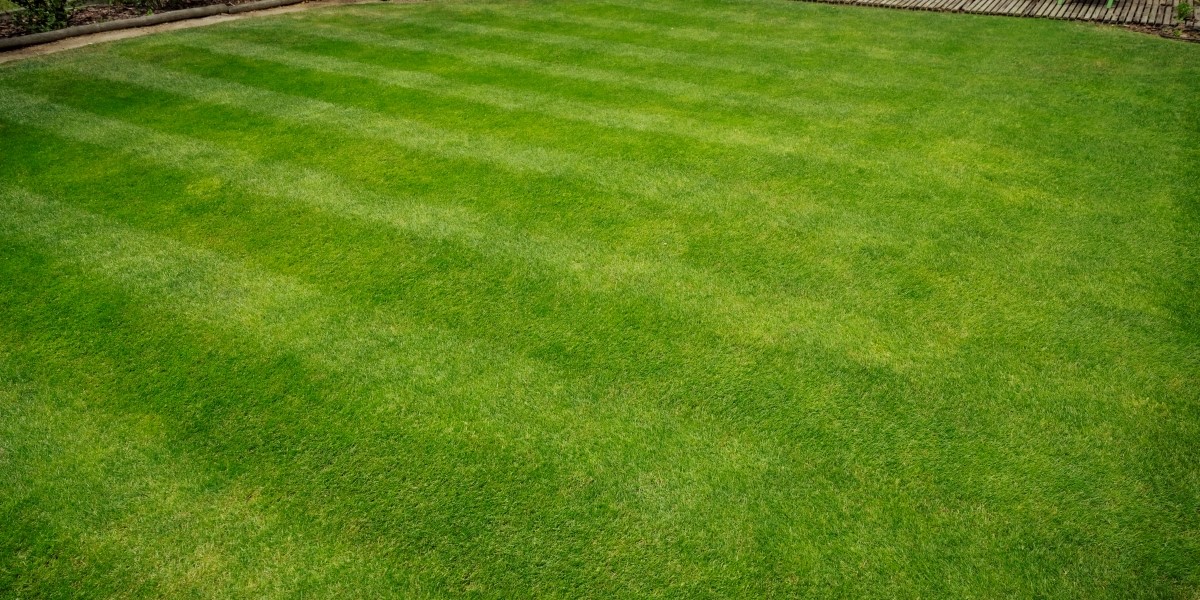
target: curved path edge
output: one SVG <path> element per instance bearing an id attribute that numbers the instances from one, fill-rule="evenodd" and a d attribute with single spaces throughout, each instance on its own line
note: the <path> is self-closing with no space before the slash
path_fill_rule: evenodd
<path id="1" fill-rule="evenodd" d="M 287 13 L 329 6 L 375 2 L 379 0 L 258 0 L 253 2 L 234 5 L 220 4 L 173 11 L 133 18 L 91 24 L 17 37 L 0 39 L 0 63 L 52 53 L 102 42 L 141 36 L 166 31 L 204 26 L 248 17 Z"/>

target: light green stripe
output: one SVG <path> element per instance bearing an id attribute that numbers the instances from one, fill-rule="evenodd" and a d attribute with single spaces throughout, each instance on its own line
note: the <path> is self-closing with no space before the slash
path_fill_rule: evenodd
<path id="1" fill-rule="evenodd" d="M 291 51 L 278 47 L 226 39 L 221 36 L 199 34 L 180 39 L 171 38 L 164 43 L 200 48 L 216 53 L 275 63 L 297 68 L 343 76 L 364 78 L 381 84 L 423 91 L 510 111 L 526 111 L 548 115 L 559 119 L 582 122 L 607 128 L 649 132 L 692 138 L 711 144 L 745 147 L 776 153 L 786 153 L 795 149 L 797 142 L 778 136 L 766 136 L 732 128 L 712 127 L 703 122 L 692 119 L 612 108 L 535 92 L 516 90 L 497 86 L 464 84 L 434 74 L 388 68 L 366 63 L 309 53 Z"/>
<path id="2" fill-rule="evenodd" d="M 310 124 L 324 128 L 332 126 L 351 135 L 390 142 L 419 152 L 498 165 L 515 172 L 540 174 L 579 180 L 655 204 L 711 214 L 728 214 L 734 211 L 730 198 L 772 206 L 776 210 L 809 210 L 803 192 L 798 190 L 785 206 L 778 206 L 778 199 L 756 188 L 753 180 L 722 181 L 708 174 L 667 168 L 648 168 L 637 162 L 589 156 L 521 144 L 482 135 L 446 130 L 406 119 L 304 97 L 293 96 L 241 84 L 168 70 L 110 54 L 96 57 L 104 66 L 82 61 L 56 63 L 46 68 L 72 68 L 89 77 L 97 76 L 181 95 L 208 103 L 230 106 L 283 120 Z M 836 161 L 842 164 L 861 159 L 836 155 L 817 155 L 815 151 L 826 147 L 808 142 L 802 155 L 796 155 L 797 169 L 817 161 Z M 778 215 L 754 213 L 748 217 L 776 220 Z"/>
<path id="3" fill-rule="evenodd" d="M 811 100 L 803 97 L 778 97 L 747 91 L 729 89 L 659 77 L 651 77 L 596 68 L 530 59 L 520 56 L 473 48 L 453 46 L 447 42 L 428 41 L 417 38 L 392 36 L 375 32 L 313 22 L 300 31 L 304 34 L 341 42 L 347 42 L 382 48 L 395 48 L 417 52 L 447 55 L 474 65 L 495 66 L 543 74 L 548 76 L 650 91 L 694 102 L 701 102 L 741 108 L 785 110 L 789 113 L 804 115 L 856 114 L 867 115 L 885 112 L 883 107 L 877 107 L 861 102 L 853 103 Z"/>
<path id="4" fill-rule="evenodd" d="M 451 23 L 436 19 L 424 18 L 405 12 L 387 13 L 351 6 L 345 12 L 381 21 L 402 22 L 453 33 L 461 33 L 571 48 L 639 60 L 643 62 L 691 67 L 770 77 L 801 79 L 811 76 L 806 72 L 785 67 L 748 64 L 741 60 L 725 58 L 720 56 L 678 51 L 610 40 L 596 40 L 567 35 L 530 31 L 467 23 Z"/>
<path id="5" fill-rule="evenodd" d="M 306 35 L 382 48 L 391 48 L 450 56 L 470 64 L 517 69 L 556 77 L 644 90 L 691 101 L 743 108 L 775 109 L 803 115 L 857 114 L 862 115 L 884 112 L 884 108 L 858 103 L 854 104 L 812 100 L 800 97 L 777 97 L 716 86 L 698 84 L 682 80 L 632 74 L 578 65 L 547 62 L 499 52 L 453 46 L 443 43 L 415 38 L 399 37 L 353 28 L 323 24 L 315 21 L 300 31 Z"/>
<path id="6" fill-rule="evenodd" d="M 286 353 L 316 367 L 348 376 L 346 390 L 319 409 L 325 425 L 351 428 L 364 440 L 382 424 L 393 432 L 401 430 L 508 449 L 547 446 L 555 450 L 545 461 L 569 466 L 571 473 L 616 467 L 608 474 L 609 492 L 635 502 L 642 469 L 696 471 L 716 463 L 739 479 L 756 476 L 790 450 L 751 432 L 730 429 L 727 422 L 700 411 L 684 414 L 660 403 L 656 394 L 629 395 L 622 390 L 610 390 L 502 346 L 463 337 L 406 316 L 396 308 L 365 310 L 300 282 L 167 237 L 144 232 L 62 203 L 17 190 L 0 190 L 0 234 L 33 240 L 58 259 L 117 284 L 155 310 L 214 331 L 258 343 L 266 353 Z M 630 515 L 665 519 L 678 507 L 648 505 Z M 635 447 L 614 465 L 610 449 Z M 378 560 L 374 547 L 366 547 L 356 557 Z M 696 486 L 688 477 L 672 479 L 672 486 Z"/>
<path id="7" fill-rule="evenodd" d="M 480 4 L 448 5 L 448 9 L 474 12 L 481 11 L 517 18 L 528 21 L 569 24 L 601 29 L 625 31 L 697 43 L 715 43 L 791 53 L 809 53 L 819 50 L 825 53 L 833 52 L 867 59 L 888 61 L 901 60 L 911 63 L 915 61 L 930 62 L 933 57 L 907 49 L 902 53 L 887 47 L 868 43 L 847 44 L 844 40 L 826 40 L 818 35 L 811 34 L 795 37 L 755 36 L 723 30 L 667 25 L 631 20 L 573 14 L 544 7 L 533 9 L 522 6 L 507 6 Z"/>
<path id="8" fill-rule="evenodd" d="M 726 0 L 726 8 L 707 8 L 690 4 L 682 5 L 665 2 L 639 2 L 635 0 L 596 0 L 591 4 L 635 9 L 674 15 L 705 19 L 719 23 L 735 23 L 759 26 L 784 26 L 811 29 L 810 23 L 802 21 L 806 16 L 799 6 L 789 6 L 796 0 L 788 0 L 777 5 L 761 2 L 740 2 L 736 0 Z M 776 13 L 766 13 L 769 8 L 783 9 Z"/>
<path id="9" fill-rule="evenodd" d="M 700 175 L 645 168 L 638 164 L 620 160 L 578 155 L 562 151 L 519 144 L 488 136 L 442 129 L 413 120 L 335 104 L 315 99 L 284 94 L 241 84 L 168 70 L 112 55 L 102 57 L 103 69 L 86 62 L 56 63 L 49 68 L 69 68 L 89 77 L 97 76 L 181 95 L 199 101 L 263 114 L 280 120 L 309 124 L 324 128 L 333 127 L 350 135 L 389 142 L 416 151 L 443 157 L 472 160 L 499 166 L 515 172 L 565 177 L 632 194 L 655 202 L 688 203 L 698 207 L 720 185 Z"/>
<path id="10" fill-rule="evenodd" d="M 529 410 L 528 418 L 545 418 L 556 413 L 533 410 L 534 403 L 567 403 L 563 394 L 544 389 L 532 394 L 527 385 L 545 375 L 546 366 L 509 353 L 505 349 L 464 340 L 403 315 L 394 308 L 384 311 L 353 310 L 345 303 L 299 281 L 242 264 L 214 252 L 115 223 L 103 217 L 17 189 L 0 190 L 0 232 L 37 240 L 65 261 L 110 280 L 190 321 L 256 339 L 265 350 L 294 352 L 323 367 L 359 375 L 364 385 L 387 398 L 417 404 L 432 412 Z M 429 389 L 454 389 L 462 402 L 453 408 L 442 399 L 427 398 Z M 431 413 L 409 413 L 419 421 Z M 520 424 L 525 418 L 503 421 Z M 468 392 L 491 390 L 477 395 Z"/>
<path id="11" fill-rule="evenodd" d="M 252 192 L 270 198 L 299 202 L 318 209 L 386 223 L 421 235 L 461 239 L 482 239 L 485 235 L 474 228 L 474 216 L 465 209 L 448 209 L 425 204 L 409 198 L 387 197 L 349 189 L 333 177 L 307 169 L 301 169 L 277 162 L 265 166 L 246 153 L 184 137 L 167 134 L 48 102 L 40 98 L 0 87 L 0 118 L 49 131 L 66 139 L 97 145 L 126 153 L 160 164 L 194 171 L 237 182 Z M 118 73 L 119 66 L 114 60 L 111 73 Z"/>
<path id="12" fill-rule="evenodd" d="M 501 255 L 552 269 L 587 290 L 619 290 L 655 298 L 708 323 L 717 334 L 749 342 L 760 342 L 796 333 L 823 338 L 831 327 L 839 331 L 837 339 L 855 339 L 851 331 L 875 339 L 878 326 L 819 300 L 797 296 L 748 294 L 741 291 L 754 286 L 724 273 L 718 276 L 663 256 L 632 257 L 578 239 L 505 229 L 464 208 L 441 208 L 406 199 L 392 198 L 349 188 L 328 175 L 275 163 L 263 165 L 247 154 L 190 139 L 170 135 L 49 103 L 26 94 L 0 88 L 0 118 L 40 128 L 54 127 L 54 133 L 65 138 L 106 147 L 161 164 L 223 178 L 258 194 L 281 201 L 296 202 L 337 215 L 380 224 L 422 236 L 453 241 L 489 254 Z"/>

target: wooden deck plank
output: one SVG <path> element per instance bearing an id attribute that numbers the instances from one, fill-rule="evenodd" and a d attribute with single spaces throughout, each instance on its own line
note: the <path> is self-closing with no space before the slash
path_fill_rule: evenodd
<path id="1" fill-rule="evenodd" d="M 1042 4 L 1035 13 L 1036 16 L 1041 17 L 1049 17 L 1050 14 L 1057 9 L 1057 3 L 1053 0 L 1042 0 Z"/>
<path id="2" fill-rule="evenodd" d="M 1000 5 L 1006 1 L 1004 0 L 995 0 L 988 5 L 986 10 L 986 14 L 998 14 L 997 11 Z"/>
<path id="3" fill-rule="evenodd" d="M 1114 3 L 1114 7 L 1111 9 L 1105 9 L 1101 17 L 1101 21 L 1107 23 L 1112 23 L 1117 13 L 1117 8 L 1120 4 L 1119 0 Z"/>
<path id="4" fill-rule="evenodd" d="M 989 0 L 979 5 L 978 12 L 982 14 L 991 14 L 995 7 L 1002 0 Z"/>
<path id="5" fill-rule="evenodd" d="M 1025 16 L 1032 6 L 1036 5 L 1036 0 L 1021 0 L 1011 12 L 1012 16 Z"/>
<path id="6" fill-rule="evenodd" d="M 979 14 L 984 12 L 986 5 L 990 4 L 993 0 L 976 0 L 976 1 L 968 3 L 964 10 L 971 13 Z"/>
<path id="7" fill-rule="evenodd" d="M 1114 2 L 1113 9 L 1105 11 L 1105 21 L 1114 23 L 1119 22 L 1122 13 L 1128 4 L 1134 2 L 1134 0 L 1115 0 Z"/>
<path id="8" fill-rule="evenodd" d="M 1006 7 L 1010 4 L 1011 0 L 999 0 L 990 7 L 990 14 L 999 15 L 1004 15 Z"/>
<path id="9" fill-rule="evenodd" d="M 1154 22 L 1155 25 L 1164 25 L 1164 19 L 1167 15 L 1168 11 L 1166 6 L 1161 2 L 1155 2 L 1157 9 L 1156 7 Z"/>
<path id="10" fill-rule="evenodd" d="M 1138 3 L 1133 0 L 1129 1 L 1121 12 L 1118 22 L 1125 24 L 1129 23 L 1132 15 Z"/>
<path id="11" fill-rule="evenodd" d="M 1030 17 L 1088 21 L 1121 24 L 1139 24 L 1155 26 L 1168 26 L 1174 24 L 1174 3 L 1170 0 L 1115 0 L 1113 9 L 1106 8 L 1104 0 L 1067 0 L 1060 6 L 1056 0 L 806 0 L 831 4 L 858 5 L 900 9 Z"/>
<path id="12" fill-rule="evenodd" d="M 1128 10 L 1123 12 L 1122 22 L 1127 24 L 1136 22 L 1135 20 L 1140 8 L 1140 2 L 1130 2 Z"/>
<path id="13" fill-rule="evenodd" d="M 1149 15 L 1152 8 L 1152 2 L 1142 2 L 1135 16 L 1135 22 L 1141 23 L 1145 23 L 1149 22 Z"/>

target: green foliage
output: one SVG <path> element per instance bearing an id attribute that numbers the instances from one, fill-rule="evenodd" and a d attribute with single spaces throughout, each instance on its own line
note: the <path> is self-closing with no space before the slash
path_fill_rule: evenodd
<path id="1" fill-rule="evenodd" d="M 1176 19 L 1182 22 L 1191 19 L 1193 12 L 1193 8 L 1188 0 L 1180 0 L 1176 7 Z"/>
<path id="2" fill-rule="evenodd" d="M 882 10 L 769 0 L 440 0 L 336 7 L 142 37 L 0 66 L 0 598 L 1196 598 L 1200 583 L 1200 166 L 1194 118 L 1179 102 L 1200 96 L 1200 46 L 1069 22 Z"/>
<path id="3" fill-rule="evenodd" d="M 69 0 L 11 0 L 22 10 L 16 14 L 20 22 L 28 29 L 35 32 L 57 29 L 67 26 L 71 8 Z"/>

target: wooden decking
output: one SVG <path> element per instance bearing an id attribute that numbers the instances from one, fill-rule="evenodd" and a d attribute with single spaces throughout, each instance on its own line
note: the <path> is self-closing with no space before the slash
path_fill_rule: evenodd
<path id="1" fill-rule="evenodd" d="M 1134 24 L 1158 26 L 1177 25 L 1197 26 L 1194 19 L 1185 24 L 1175 21 L 1175 0 L 1115 0 L 1112 9 L 1106 8 L 1105 0 L 1067 0 L 1060 6 L 1056 0 L 807 0 L 816 2 L 897 8 L 901 9 L 1032 17 L 1092 21 L 1117 24 Z"/>

